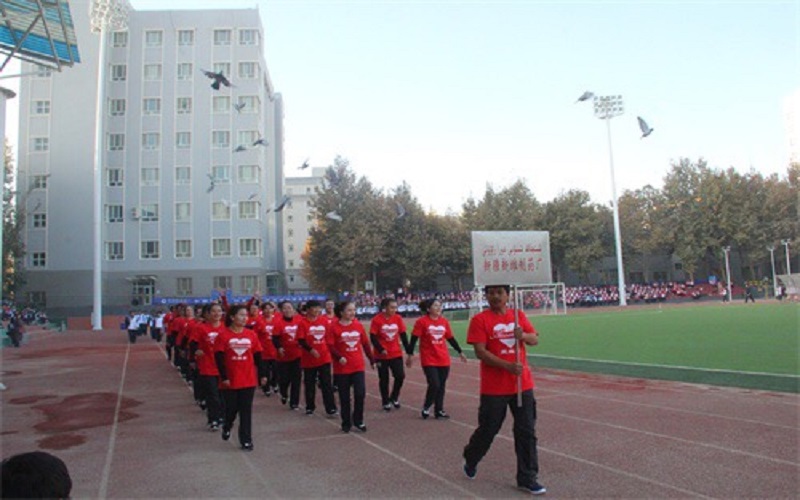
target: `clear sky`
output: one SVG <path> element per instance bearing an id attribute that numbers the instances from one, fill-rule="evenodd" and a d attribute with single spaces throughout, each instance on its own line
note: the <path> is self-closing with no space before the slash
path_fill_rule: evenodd
<path id="1" fill-rule="evenodd" d="M 481 197 L 488 182 L 499 189 L 522 177 L 541 202 L 572 188 L 587 190 L 595 201 L 607 204 L 611 197 L 607 135 L 603 121 L 594 118 L 591 103 L 573 103 L 585 89 L 600 94 L 622 94 L 626 113 L 610 121 L 618 191 L 660 183 L 673 159 L 705 157 L 712 167 L 785 174 L 788 156 L 783 100 L 800 87 L 800 0 L 743 2 L 693 1 L 412 1 L 130 0 L 135 9 L 259 8 L 265 32 L 266 61 L 274 87 L 285 97 L 286 175 L 304 175 L 295 169 L 308 157 L 312 166 L 328 166 L 337 153 L 349 159 L 354 170 L 386 190 L 406 181 L 425 208 L 458 211 L 468 196 Z M 655 130 L 647 139 L 640 139 L 636 116 L 642 115 Z M 88 2 L 72 0 L 73 10 Z"/>

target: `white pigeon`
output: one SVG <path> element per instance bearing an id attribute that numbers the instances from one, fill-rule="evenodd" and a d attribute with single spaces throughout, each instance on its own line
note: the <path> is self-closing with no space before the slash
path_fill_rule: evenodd
<path id="1" fill-rule="evenodd" d="M 642 131 L 642 135 L 641 138 L 644 138 L 649 136 L 654 130 L 655 129 L 648 126 L 648 125 L 643 118 L 639 116 L 637 118 L 640 129 Z"/>
<path id="2" fill-rule="evenodd" d="M 326 213 L 325 217 L 332 220 L 340 222 L 342 221 L 342 217 L 334 211 L 333 211 Z"/>

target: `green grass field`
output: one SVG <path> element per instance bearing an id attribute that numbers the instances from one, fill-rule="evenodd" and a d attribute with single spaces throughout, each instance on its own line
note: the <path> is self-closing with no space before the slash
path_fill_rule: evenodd
<path id="1" fill-rule="evenodd" d="M 761 303 L 746 305 L 741 303 L 674 306 L 661 309 L 635 307 L 624 310 L 598 308 L 591 311 L 558 316 L 531 316 L 532 320 L 540 334 L 540 345 L 530 351 L 532 363 L 538 366 L 630 376 L 794 392 L 800 392 L 800 305 L 787 303 Z M 460 344 L 465 345 L 467 321 L 451 321 Z"/>

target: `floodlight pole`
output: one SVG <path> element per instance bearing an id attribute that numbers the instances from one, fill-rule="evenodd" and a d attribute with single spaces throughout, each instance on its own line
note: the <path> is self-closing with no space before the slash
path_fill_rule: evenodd
<path id="1" fill-rule="evenodd" d="M 127 16 L 130 6 L 127 0 L 93 0 L 90 8 L 91 30 L 100 36 L 97 76 L 93 178 L 94 257 L 93 262 L 93 293 L 92 330 L 102 330 L 102 255 L 103 251 L 102 234 L 102 161 L 104 105 L 105 97 L 105 76 L 108 30 L 121 30 L 127 28 Z"/>
<path id="2" fill-rule="evenodd" d="M 727 246 L 722 248 L 725 256 L 726 275 L 727 287 L 727 292 L 728 302 L 732 302 L 732 293 L 731 280 L 729 260 L 729 255 L 731 247 Z"/>
<path id="3" fill-rule="evenodd" d="M 773 287 L 773 294 L 777 297 L 777 282 L 775 264 L 774 252 L 776 247 L 772 245 L 766 248 L 770 252 L 771 262 L 772 275 Z"/>
<path id="4" fill-rule="evenodd" d="M 791 270 L 789 249 L 790 241 L 789 239 L 784 239 L 780 242 L 784 245 L 785 249 L 786 269 L 787 276 L 788 275 L 792 274 Z"/>
<path id="5" fill-rule="evenodd" d="M 627 306 L 625 276 L 622 253 L 621 236 L 618 201 L 616 188 L 610 122 L 610 119 L 616 116 L 622 115 L 624 111 L 623 102 L 621 95 L 614 95 L 610 96 L 595 96 L 593 100 L 595 116 L 600 119 L 605 120 L 607 129 L 613 205 L 613 217 L 615 238 L 616 256 L 618 271 L 618 280 L 619 306 Z"/>

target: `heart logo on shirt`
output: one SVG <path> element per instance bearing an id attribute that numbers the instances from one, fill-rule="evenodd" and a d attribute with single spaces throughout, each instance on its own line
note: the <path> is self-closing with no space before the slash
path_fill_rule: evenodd
<path id="1" fill-rule="evenodd" d="M 360 340 L 361 334 L 357 331 L 347 331 L 341 333 L 341 337 L 350 350 L 354 349 L 358 344 Z"/>
<path id="2" fill-rule="evenodd" d="M 446 329 L 444 326 L 437 326 L 433 325 L 428 327 L 428 333 L 437 341 L 441 340 L 445 333 Z"/>
<path id="3" fill-rule="evenodd" d="M 312 326 L 309 328 L 309 332 L 318 343 L 323 340 L 325 336 L 325 327 L 321 326 Z"/>
<path id="4" fill-rule="evenodd" d="M 248 338 L 233 338 L 229 340 L 229 347 L 239 356 L 241 356 L 248 351 L 251 347 L 251 340 Z"/>
<path id="5" fill-rule="evenodd" d="M 284 330 L 287 335 L 291 338 L 294 339 L 297 331 L 297 326 L 286 326 Z"/>
<path id="6" fill-rule="evenodd" d="M 515 346 L 517 341 L 514 335 L 514 324 L 510 323 L 506 324 L 500 323 L 495 325 L 493 329 L 494 337 L 496 338 L 505 345 L 510 348 Z"/>
<path id="7" fill-rule="evenodd" d="M 382 332 L 387 340 L 392 341 L 398 332 L 398 326 L 393 324 L 391 325 L 384 325 L 382 328 Z"/>
<path id="8" fill-rule="evenodd" d="M 207 337 L 209 344 L 213 345 L 219 333 L 215 331 L 211 331 L 213 332 L 208 332 Z"/>

